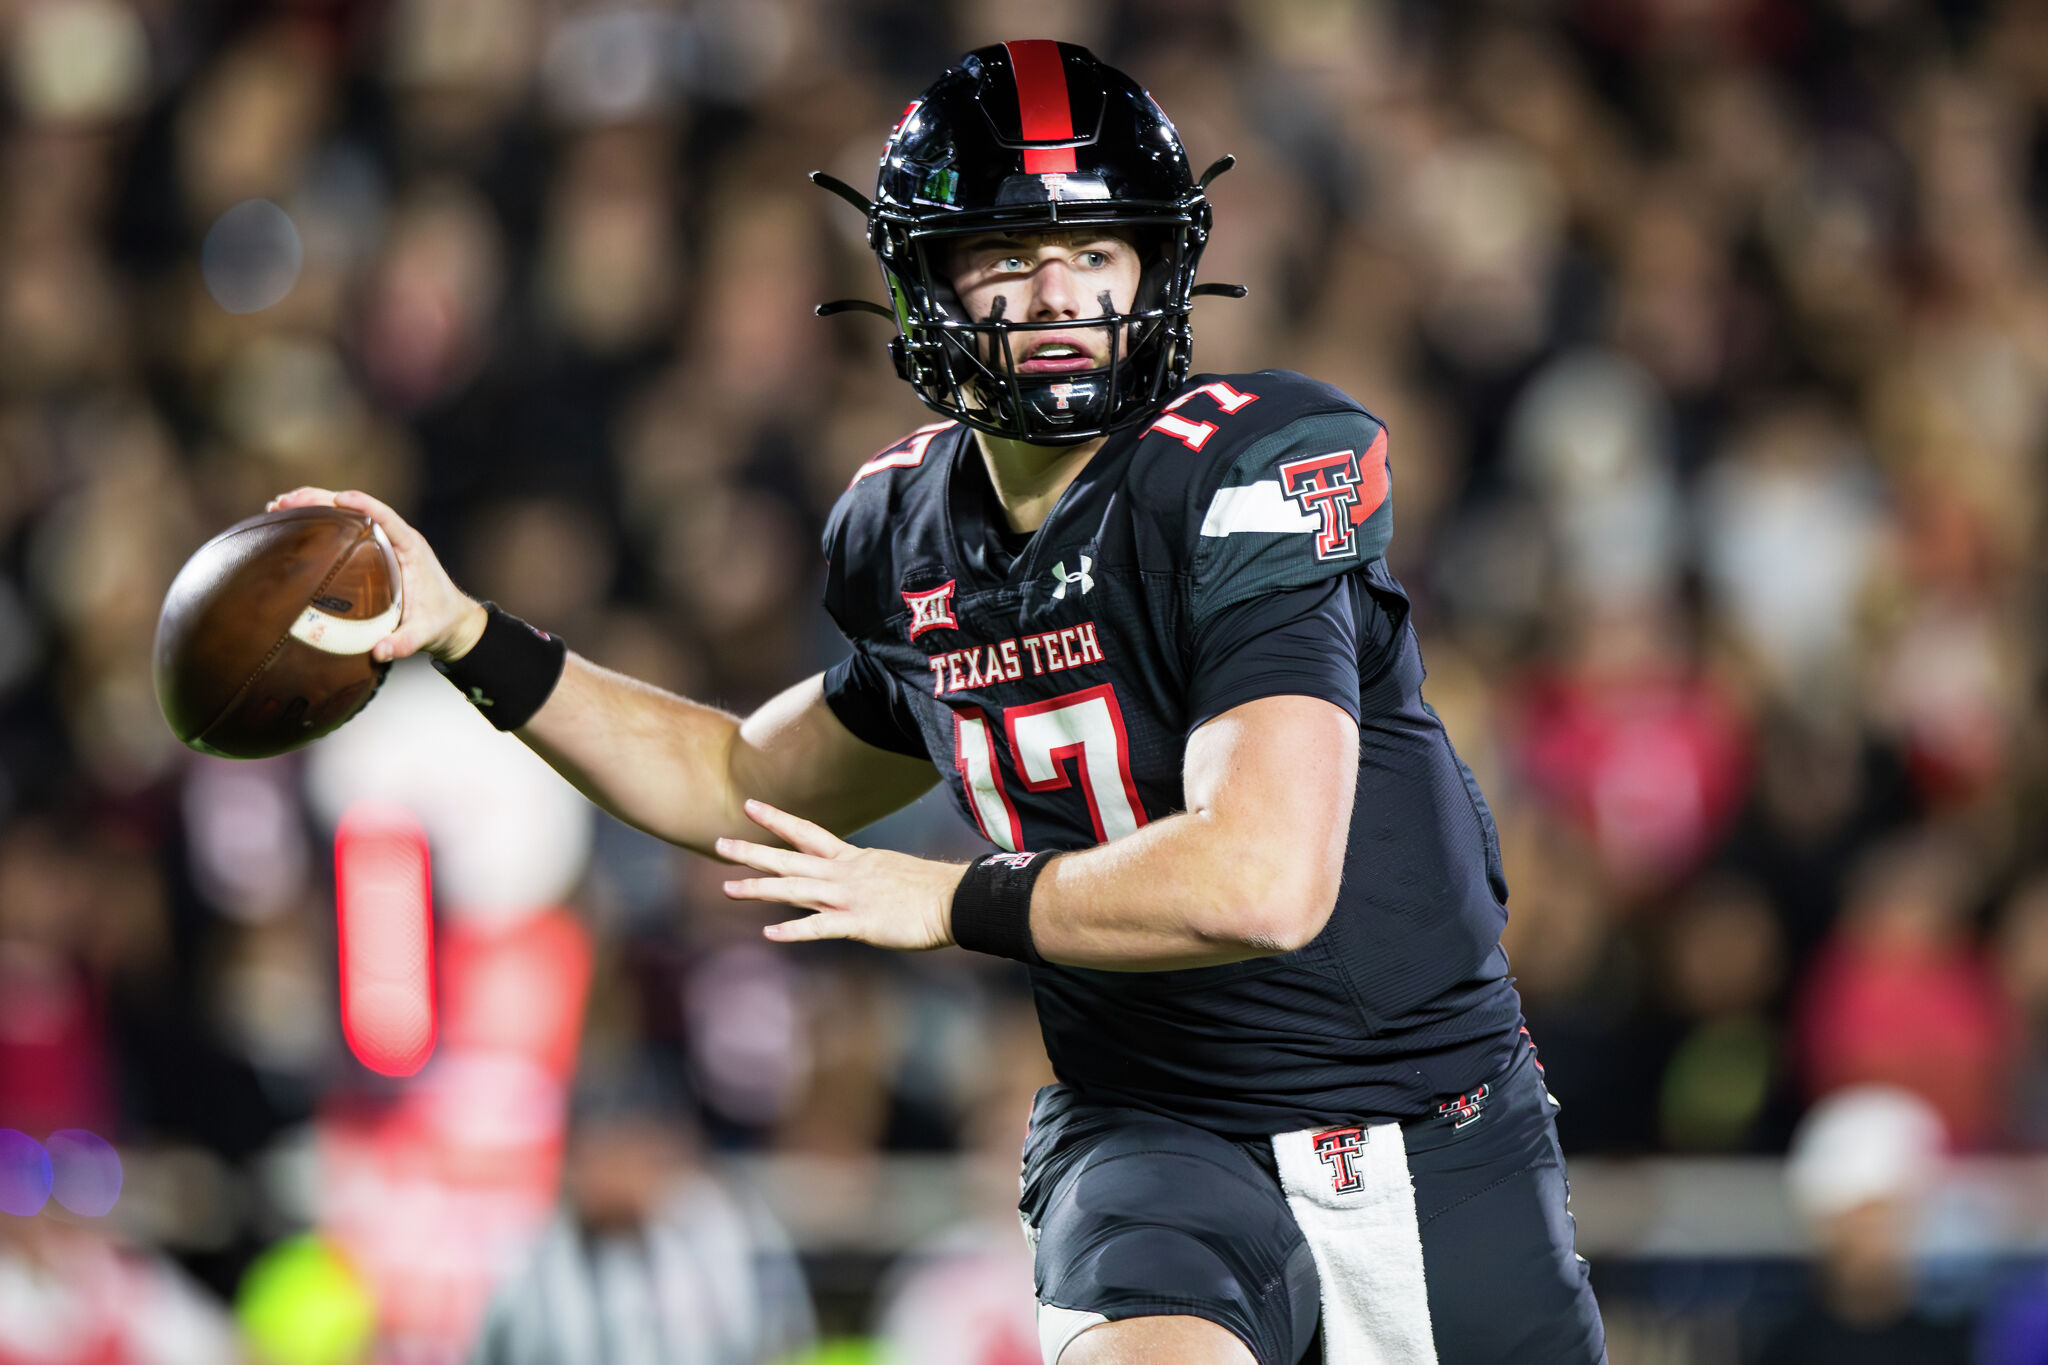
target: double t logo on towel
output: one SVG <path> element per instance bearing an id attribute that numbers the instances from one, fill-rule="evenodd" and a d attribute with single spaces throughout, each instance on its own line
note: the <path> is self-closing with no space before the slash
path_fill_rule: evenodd
<path id="1" fill-rule="evenodd" d="M 1320 1160 L 1331 1168 L 1333 1189 L 1336 1194 L 1354 1194 L 1364 1186 L 1354 1164 L 1366 1141 L 1366 1132 L 1357 1126 L 1319 1132 L 1312 1136 L 1312 1146 Z"/>

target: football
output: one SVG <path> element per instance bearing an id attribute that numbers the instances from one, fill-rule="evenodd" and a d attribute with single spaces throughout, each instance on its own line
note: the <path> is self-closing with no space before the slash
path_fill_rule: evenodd
<path id="1" fill-rule="evenodd" d="M 154 683 L 163 714 L 179 740 L 198 751 L 233 758 L 261 758 L 289 751 L 335 730 L 367 705 L 389 667 L 370 658 L 372 646 L 397 626 L 402 610 L 400 566 L 384 534 L 367 516 L 333 507 L 303 507 L 257 515 L 237 523 L 199 547 L 173 580 L 161 611 L 154 647 Z"/>

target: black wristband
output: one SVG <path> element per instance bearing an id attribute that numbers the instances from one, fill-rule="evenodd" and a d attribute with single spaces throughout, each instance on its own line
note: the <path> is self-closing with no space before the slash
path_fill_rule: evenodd
<path id="1" fill-rule="evenodd" d="M 955 942 L 963 948 L 1036 965 L 1044 964 L 1033 943 L 1029 915 L 1033 886 L 1053 856 L 1045 853 L 1000 853 L 981 858 L 970 864 L 956 889 L 951 902 L 951 927 Z"/>
<path id="2" fill-rule="evenodd" d="M 567 647 L 564 641 L 506 612 L 492 602 L 484 602 L 488 622 L 473 649 L 454 662 L 435 660 L 433 666 L 462 692 L 498 730 L 509 731 L 526 724 L 547 700 L 565 668 Z"/>

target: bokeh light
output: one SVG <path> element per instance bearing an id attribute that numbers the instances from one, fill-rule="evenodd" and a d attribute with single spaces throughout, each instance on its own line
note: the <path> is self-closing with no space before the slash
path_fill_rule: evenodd
<path id="1" fill-rule="evenodd" d="M 427 838 L 416 817 L 400 806 L 369 803 L 350 810 L 337 830 L 335 844 L 342 1022 L 350 1048 L 365 1065 L 385 1075 L 404 1076 L 418 1072 L 434 1051 L 436 1008 L 433 985 L 432 920 Z"/>
<path id="2" fill-rule="evenodd" d="M 149 74 L 148 34 L 133 8 L 116 0 L 49 0 L 22 8 L 7 66 L 11 89 L 20 107 L 37 121 L 85 124 L 131 113 L 145 97 Z"/>
<path id="3" fill-rule="evenodd" d="M 50 1134 L 44 1145 L 51 1170 L 51 1194 L 64 1209 L 84 1217 L 105 1217 L 116 1204 L 124 1182 L 120 1158 L 112 1144 L 96 1134 L 84 1129 L 62 1129 Z"/>
<path id="4" fill-rule="evenodd" d="M 52 1164 L 48 1154 L 41 1145 L 24 1133 L 10 1129 L 0 1129 L 0 1212 L 23 1217 L 36 1215 L 48 1201 L 52 1187 Z"/>
<path id="5" fill-rule="evenodd" d="M 355 1268 L 325 1240 L 311 1234 L 282 1241 L 261 1255 L 245 1274 L 236 1296 L 235 1313 L 257 1358 L 267 1365 L 349 1365 L 362 1359 L 376 1320 L 375 1305 Z"/>
<path id="6" fill-rule="evenodd" d="M 819 1343 L 815 1348 L 789 1360 L 786 1365 L 874 1365 L 883 1358 L 876 1342 L 857 1338 L 840 1338 Z"/>
<path id="7" fill-rule="evenodd" d="M 297 227 L 285 211 L 269 200 L 249 199 L 224 211 L 206 234 L 201 253 L 202 271 L 209 293 L 223 309 L 236 315 L 261 311 L 281 301 L 296 284 L 303 261 L 303 247 Z"/>

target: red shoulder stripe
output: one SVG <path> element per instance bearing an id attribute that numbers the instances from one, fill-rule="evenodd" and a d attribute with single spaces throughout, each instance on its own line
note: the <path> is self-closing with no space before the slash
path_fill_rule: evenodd
<path id="1" fill-rule="evenodd" d="M 1390 490 L 1390 474 L 1387 455 L 1387 432 L 1382 426 L 1369 448 L 1359 459 L 1361 480 L 1357 499 L 1350 509 L 1350 519 L 1353 525 L 1363 524 L 1384 503 Z"/>

